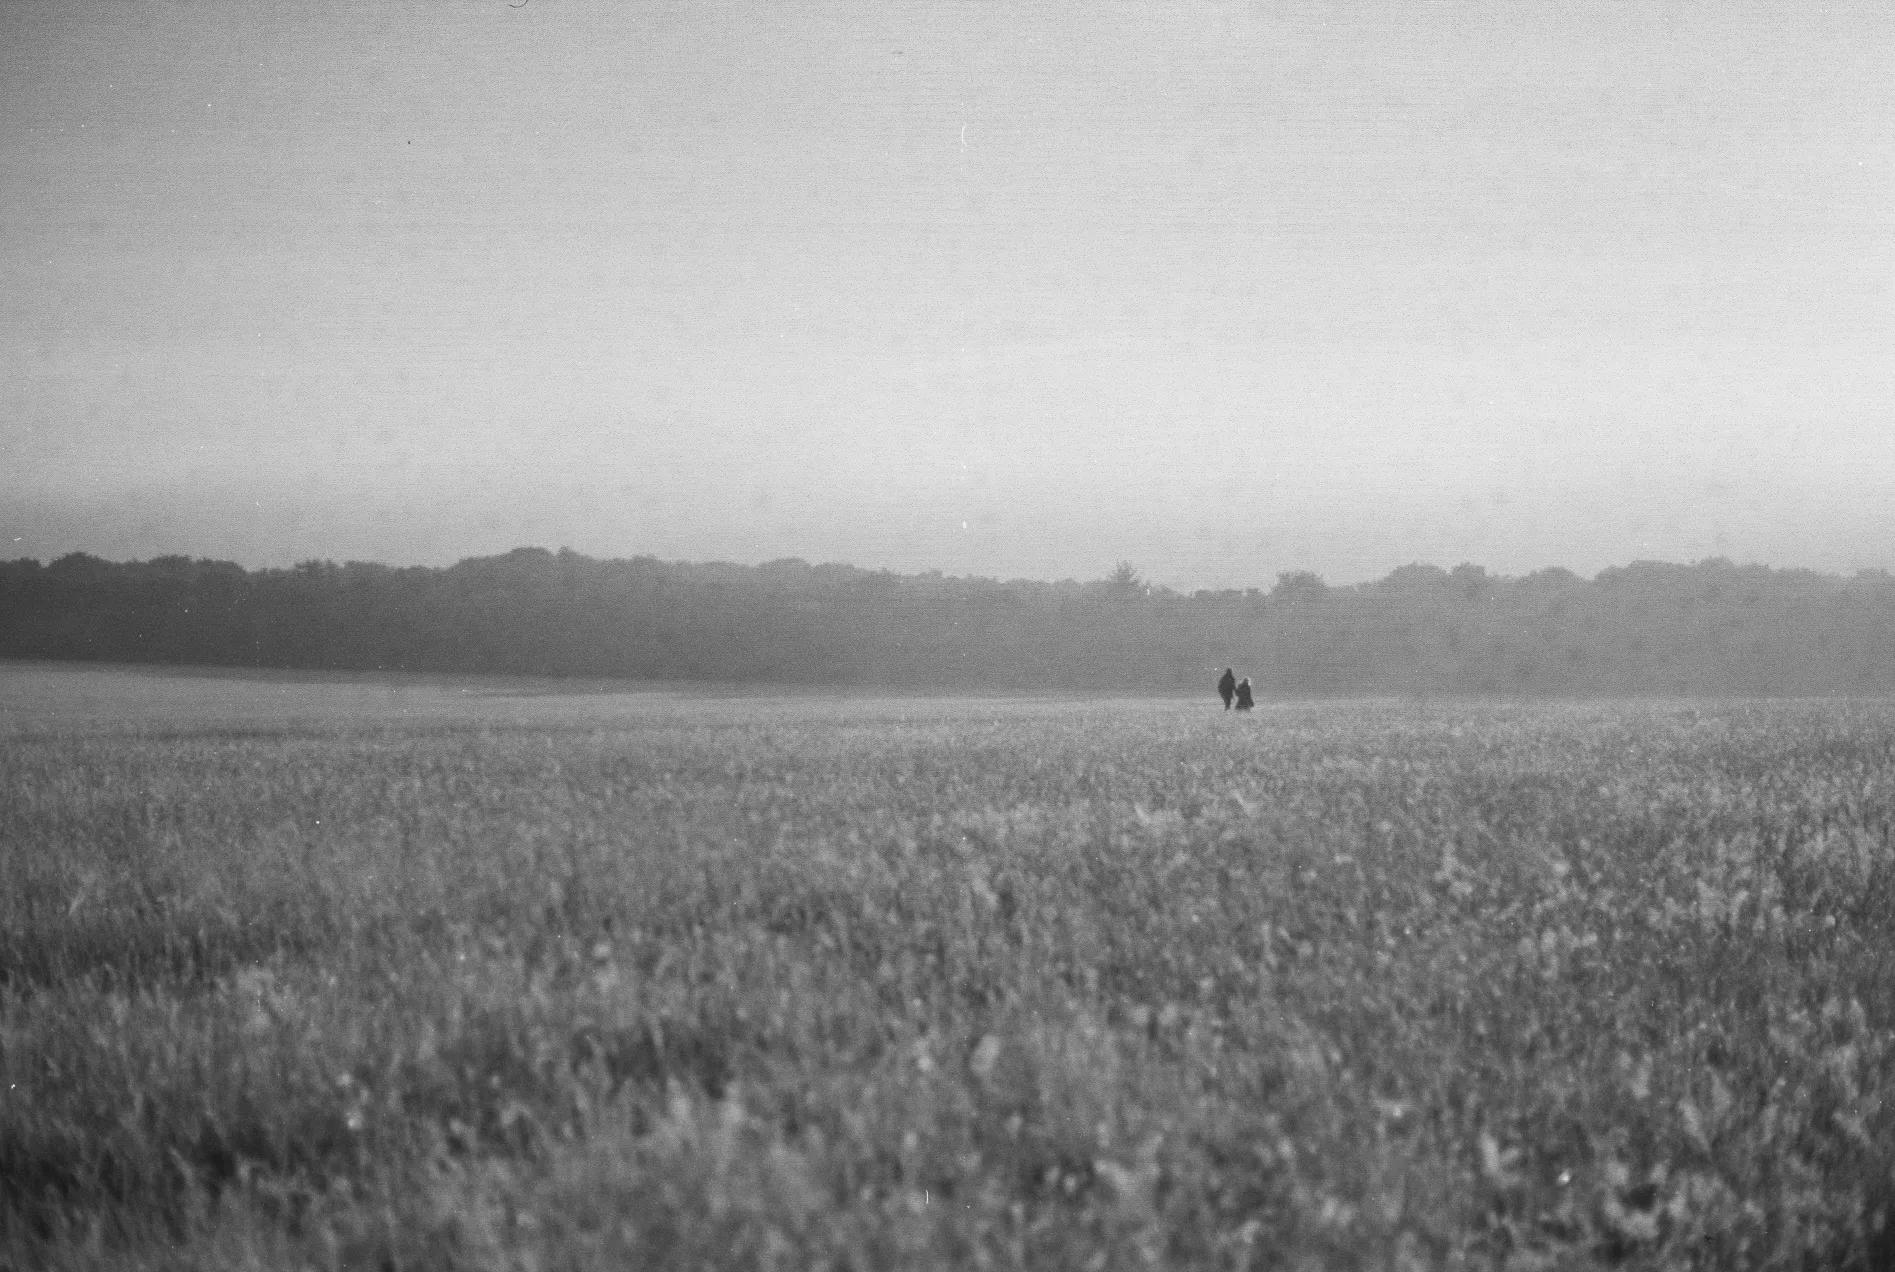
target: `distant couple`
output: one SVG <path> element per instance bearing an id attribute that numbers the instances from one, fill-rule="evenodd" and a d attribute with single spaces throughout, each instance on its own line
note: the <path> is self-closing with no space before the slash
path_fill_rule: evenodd
<path id="1" fill-rule="evenodd" d="M 1217 689 L 1227 711 L 1232 709 L 1234 699 L 1235 709 L 1239 711 L 1248 711 L 1254 707 L 1251 684 L 1248 677 L 1237 680 L 1232 669 L 1226 668 L 1218 682 Z"/>

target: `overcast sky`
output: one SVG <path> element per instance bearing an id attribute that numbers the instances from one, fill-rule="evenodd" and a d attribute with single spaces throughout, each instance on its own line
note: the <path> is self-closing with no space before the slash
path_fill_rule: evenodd
<path id="1" fill-rule="evenodd" d="M 1005 577 L 1100 577 L 1121 557 L 1177 588 L 1264 585 L 1294 567 L 1353 583 L 1417 559 L 1510 572 L 1721 556 L 1842 571 L 1895 565 L 1895 6 L 1692 0 L 1198 4 L 470 2 L 293 5 L 12 0 L 0 8 L 0 526 L 11 556 L 192 554 L 274 565 L 314 557 L 436 564 L 531 543 L 599 555 L 760 561 L 783 556 Z"/>

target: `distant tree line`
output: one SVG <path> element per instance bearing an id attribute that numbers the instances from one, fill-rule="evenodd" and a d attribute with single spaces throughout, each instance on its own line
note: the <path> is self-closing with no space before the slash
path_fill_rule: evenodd
<path id="1" fill-rule="evenodd" d="M 175 556 L 117 564 L 83 554 L 0 563 L 0 656 L 12 658 L 617 677 L 1011 691 L 1208 692 L 1223 666 L 1236 666 L 1265 695 L 1425 692 L 1807 694 L 1895 690 L 1895 578 L 1880 570 L 1844 577 L 1710 560 L 1687 566 L 1644 562 L 1606 570 L 1590 581 L 1559 568 L 1511 579 L 1473 567 L 1404 566 L 1378 582 L 1337 588 L 1304 571 L 1280 576 L 1274 588 L 1183 593 L 1148 585 L 1129 564 L 1089 584 L 897 574 L 789 559 L 756 566 L 592 559 L 573 552 L 525 548 L 444 568 L 308 561 L 289 569 L 246 570 L 235 564 Z"/>

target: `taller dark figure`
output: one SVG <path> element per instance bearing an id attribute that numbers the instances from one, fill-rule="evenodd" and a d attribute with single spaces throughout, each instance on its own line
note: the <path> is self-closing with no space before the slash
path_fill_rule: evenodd
<path id="1" fill-rule="evenodd" d="M 1226 668 L 1217 683 L 1217 690 L 1223 702 L 1225 710 L 1230 710 L 1236 687 L 1236 679 L 1232 669 Z"/>

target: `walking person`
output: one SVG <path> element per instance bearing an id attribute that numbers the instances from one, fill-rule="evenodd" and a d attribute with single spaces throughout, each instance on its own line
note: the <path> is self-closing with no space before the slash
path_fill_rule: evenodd
<path id="1" fill-rule="evenodd" d="M 1217 690 L 1223 702 L 1225 711 L 1230 711 L 1236 688 L 1236 679 L 1232 669 L 1227 667 L 1217 683 Z"/>
<path id="2" fill-rule="evenodd" d="M 1235 687 L 1235 709 L 1241 712 L 1250 710 L 1254 707 L 1251 684 L 1249 678 L 1245 677 Z"/>

